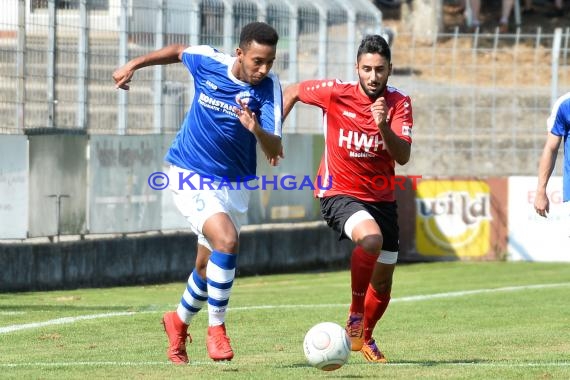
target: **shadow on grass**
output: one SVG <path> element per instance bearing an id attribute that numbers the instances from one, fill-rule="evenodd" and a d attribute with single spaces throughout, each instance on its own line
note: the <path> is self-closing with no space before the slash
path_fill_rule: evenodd
<path id="1" fill-rule="evenodd" d="M 466 364 L 482 364 L 489 363 L 493 362 L 489 360 L 477 359 L 459 359 L 455 360 L 443 360 L 439 361 L 433 360 L 427 360 L 409 361 L 405 360 L 395 361 L 390 361 L 387 365 L 402 366 L 418 366 L 429 367 L 443 365 Z M 368 363 L 361 363 L 364 364 L 370 364 Z"/>
<path id="2" fill-rule="evenodd" d="M 290 365 L 282 365 L 277 367 L 280 368 L 286 369 L 297 368 L 312 368 L 316 371 L 326 373 L 327 378 L 331 378 L 354 379 L 358 379 L 365 378 L 365 376 L 345 374 L 347 372 L 343 372 L 342 369 L 337 370 L 333 371 L 320 371 L 316 368 L 314 368 L 310 365 L 306 363 L 295 363 Z M 359 364 L 367 364 L 365 363 L 356 363 Z M 350 363 L 351 366 L 354 363 Z"/>
<path id="3" fill-rule="evenodd" d="M 421 360 L 415 361 L 409 360 L 391 361 L 384 364 L 365 362 L 350 362 L 346 364 L 349 366 L 366 366 L 370 365 L 387 366 L 408 366 L 431 367 L 450 365 L 483 364 L 491 363 L 494 361 L 481 359 L 458 359 L 456 360 L 443 360 L 439 361 L 433 360 Z M 295 363 L 290 365 L 284 365 L 278 367 L 280 368 L 310 368 L 311 366 L 306 363 Z M 362 376 L 348 376 L 344 373 L 342 378 L 359 378 Z M 329 373 L 334 373 L 334 370 Z"/>

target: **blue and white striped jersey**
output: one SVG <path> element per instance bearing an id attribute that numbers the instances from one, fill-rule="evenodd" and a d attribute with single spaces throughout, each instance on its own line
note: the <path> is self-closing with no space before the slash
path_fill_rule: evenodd
<path id="1" fill-rule="evenodd" d="M 237 104 L 236 97 L 245 100 L 256 115 L 261 126 L 267 132 L 282 137 L 282 90 L 277 76 L 271 71 L 268 76 L 255 86 L 237 79 L 231 72 L 232 66 L 237 58 L 224 54 L 209 46 L 190 46 L 183 52 L 182 61 L 194 78 L 195 94 L 190 108 L 180 129 L 166 155 L 165 160 L 177 166 L 217 180 L 236 181 L 256 175 L 256 137 L 242 125 L 236 114 L 232 110 Z"/>

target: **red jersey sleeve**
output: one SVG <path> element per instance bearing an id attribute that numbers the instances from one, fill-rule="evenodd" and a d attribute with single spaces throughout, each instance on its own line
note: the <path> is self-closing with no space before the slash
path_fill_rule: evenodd
<path id="1" fill-rule="evenodd" d="M 412 106 L 410 97 L 402 94 L 395 104 L 390 115 L 390 127 L 397 136 L 411 144 L 412 142 L 412 131 L 413 125 Z"/>
<path id="2" fill-rule="evenodd" d="M 307 80 L 299 83 L 299 100 L 306 104 L 313 105 L 325 110 L 328 108 L 333 90 L 336 81 L 332 79 L 325 79 L 323 80 Z"/>

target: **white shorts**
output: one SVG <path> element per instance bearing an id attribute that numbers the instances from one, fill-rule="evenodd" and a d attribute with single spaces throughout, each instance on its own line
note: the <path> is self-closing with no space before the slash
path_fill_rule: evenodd
<path id="1" fill-rule="evenodd" d="M 177 208 L 190 224 L 192 230 L 198 237 L 198 243 L 207 247 L 211 252 L 212 248 L 202 231 L 204 223 L 213 215 L 219 213 L 226 213 L 230 218 L 238 234 L 242 225 L 247 224 L 247 213 L 251 190 L 232 182 L 233 186 L 219 186 L 220 182 L 212 182 L 208 179 L 202 180 L 199 174 L 171 165 L 169 172 L 169 187 L 173 194 L 174 201 Z M 187 183 L 180 184 L 180 178 L 186 178 L 191 175 L 188 181 L 192 186 Z"/>

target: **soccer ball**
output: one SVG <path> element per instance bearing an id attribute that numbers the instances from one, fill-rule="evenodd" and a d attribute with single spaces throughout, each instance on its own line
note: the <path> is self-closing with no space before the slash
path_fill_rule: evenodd
<path id="1" fill-rule="evenodd" d="M 335 323 L 329 322 L 322 322 L 312 327 L 306 334 L 304 340 L 304 352 L 309 364 L 319 369 L 326 371 L 332 371 L 337 369 L 344 365 L 347 361 L 351 351 L 351 346 L 349 338 L 344 328 Z"/>

